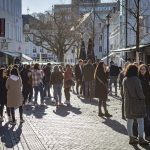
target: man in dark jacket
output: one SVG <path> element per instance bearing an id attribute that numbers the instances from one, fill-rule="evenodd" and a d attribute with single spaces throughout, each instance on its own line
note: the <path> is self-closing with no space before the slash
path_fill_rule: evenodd
<path id="1" fill-rule="evenodd" d="M 94 96 L 94 87 L 95 89 L 94 80 L 94 75 L 95 69 L 92 63 L 92 60 L 89 59 L 87 63 L 87 64 L 84 65 L 83 70 L 83 79 L 84 83 L 85 97 L 90 99 L 91 100 Z"/>
<path id="2" fill-rule="evenodd" d="M 25 66 L 22 70 L 20 74 L 21 74 L 22 81 L 23 87 L 22 93 L 23 93 L 24 100 L 24 104 L 28 101 L 30 103 L 31 103 L 33 95 L 32 80 L 31 72 L 30 67 L 30 65 L 26 65 L 28 66 Z"/>
<path id="3" fill-rule="evenodd" d="M 81 89 L 80 87 L 80 94 L 82 94 L 82 84 L 83 70 L 83 61 L 81 58 L 79 61 L 79 65 L 78 63 L 75 67 L 75 71 L 76 85 L 76 91 L 78 95 L 79 93 L 78 89 L 80 85 Z"/>
<path id="4" fill-rule="evenodd" d="M 117 81 L 119 73 L 119 67 L 116 65 L 115 65 L 113 61 L 111 63 L 109 75 L 110 75 L 110 83 L 109 81 L 110 94 L 112 94 L 112 84 L 114 84 L 115 88 L 115 94 L 117 97 Z"/>
<path id="5" fill-rule="evenodd" d="M 46 67 L 43 69 L 44 75 L 43 81 L 44 85 L 44 97 L 46 97 L 47 96 L 47 92 L 48 94 L 49 99 L 51 97 L 50 90 L 50 85 L 51 71 L 51 65 L 49 62 Z"/>

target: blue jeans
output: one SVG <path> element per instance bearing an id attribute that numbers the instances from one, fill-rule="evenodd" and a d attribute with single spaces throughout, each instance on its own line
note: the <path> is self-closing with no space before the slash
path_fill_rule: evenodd
<path id="1" fill-rule="evenodd" d="M 138 123 L 138 136 L 142 138 L 144 137 L 144 118 L 138 118 L 136 119 Z M 133 137 L 133 125 L 134 119 L 127 119 L 127 127 L 128 135 L 132 137 Z"/>
<path id="2" fill-rule="evenodd" d="M 60 104 L 61 103 L 62 91 L 62 84 L 54 84 L 53 86 L 54 94 L 54 98 L 56 101 L 57 104 L 59 100 Z"/>
<path id="3" fill-rule="evenodd" d="M 38 92 L 40 92 L 40 94 L 41 104 L 44 100 L 43 99 L 43 86 L 41 85 L 37 86 L 32 87 L 34 88 L 34 93 L 35 91 L 34 95 L 35 101 L 36 103 L 37 101 Z"/>
<path id="4" fill-rule="evenodd" d="M 118 76 L 110 76 L 109 86 L 110 90 L 111 93 L 112 91 L 112 84 L 114 84 L 115 90 L 116 95 L 117 93 L 117 82 Z"/>
<path id="5" fill-rule="evenodd" d="M 84 85 L 85 95 L 85 97 L 93 98 L 94 96 L 95 91 L 94 87 L 95 89 L 95 85 L 94 81 L 85 81 L 84 83 L 85 87 Z"/>
<path id="6" fill-rule="evenodd" d="M 48 97 L 50 97 L 51 96 L 50 91 L 50 84 L 48 83 L 44 83 L 44 96 L 47 96 L 47 92 L 48 93 Z"/>

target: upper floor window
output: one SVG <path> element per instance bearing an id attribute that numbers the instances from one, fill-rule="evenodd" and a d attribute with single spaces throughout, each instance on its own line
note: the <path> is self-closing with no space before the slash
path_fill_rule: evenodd
<path id="1" fill-rule="evenodd" d="M 43 49 L 41 47 L 40 52 L 43 53 Z"/>
<path id="2" fill-rule="evenodd" d="M 36 48 L 33 48 L 33 53 L 36 53 Z"/>
<path id="3" fill-rule="evenodd" d="M 5 37 L 5 19 L 1 18 L 0 21 L 0 37 Z"/>

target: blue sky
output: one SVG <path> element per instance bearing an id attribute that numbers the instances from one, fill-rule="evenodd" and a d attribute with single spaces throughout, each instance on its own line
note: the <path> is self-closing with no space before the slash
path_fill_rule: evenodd
<path id="1" fill-rule="evenodd" d="M 71 0 L 22 0 L 22 13 L 25 14 L 27 13 L 27 9 L 28 7 L 30 11 L 29 12 L 30 14 L 34 12 L 44 12 L 46 10 L 50 10 L 52 7 L 52 5 L 57 4 L 66 4 L 71 2 Z M 115 1 L 113 0 L 101 0 L 104 2 L 111 1 Z"/>

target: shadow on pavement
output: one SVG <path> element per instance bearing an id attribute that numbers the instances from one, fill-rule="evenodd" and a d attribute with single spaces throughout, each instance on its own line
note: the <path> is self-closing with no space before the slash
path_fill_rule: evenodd
<path id="1" fill-rule="evenodd" d="M 45 109 L 49 108 L 45 105 L 44 106 L 40 106 L 40 105 L 33 107 L 35 106 L 26 105 L 24 108 L 24 114 L 28 115 L 26 116 L 34 115 L 35 117 L 40 119 L 44 117 L 43 116 L 47 114 L 46 112 L 45 114 Z"/>
<path id="2" fill-rule="evenodd" d="M 51 100 L 45 100 L 45 103 L 46 105 L 55 106 L 55 102 L 54 102 Z"/>
<path id="3" fill-rule="evenodd" d="M 53 111 L 55 114 L 60 116 L 65 117 L 71 113 L 69 112 L 71 112 L 78 115 L 82 113 L 80 110 L 80 108 L 77 108 L 72 106 L 68 106 L 62 105 L 64 106 L 60 106 L 54 111 Z"/>
<path id="4" fill-rule="evenodd" d="M 141 147 L 143 148 L 142 149 L 149 150 L 150 148 L 149 146 L 141 146 L 140 148 L 139 145 L 133 144 L 135 145 L 130 145 L 136 150 L 141 150 Z"/>
<path id="5" fill-rule="evenodd" d="M 0 127 L 1 131 L 0 132 L 1 142 L 4 143 L 6 148 L 12 148 L 20 142 L 20 138 L 22 133 L 22 124 L 21 124 L 15 128 L 15 126 L 11 126 L 11 128 L 9 127 L 7 123 L 5 125 Z"/>
<path id="6" fill-rule="evenodd" d="M 98 100 L 93 98 L 93 99 L 90 100 L 82 97 L 79 97 L 79 98 L 82 102 L 86 104 L 90 104 L 93 105 L 98 106 Z"/>
<path id="7" fill-rule="evenodd" d="M 120 96 L 110 95 L 110 97 L 114 98 L 114 99 L 122 101 L 122 98 Z"/>
<path id="8" fill-rule="evenodd" d="M 150 150 L 150 145 L 141 145 L 142 149 L 149 150 Z"/>
<path id="9" fill-rule="evenodd" d="M 109 118 L 102 118 L 106 120 L 103 122 L 103 123 L 114 130 L 115 131 L 122 134 L 127 135 L 128 135 L 127 132 L 126 127 L 122 124 L 115 120 L 113 120 Z"/>

